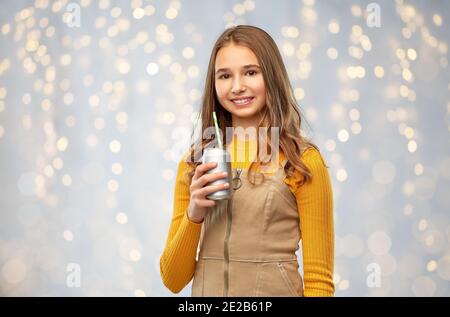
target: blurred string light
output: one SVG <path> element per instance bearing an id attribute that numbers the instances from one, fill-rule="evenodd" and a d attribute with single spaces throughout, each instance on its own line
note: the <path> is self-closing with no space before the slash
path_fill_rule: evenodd
<path id="1" fill-rule="evenodd" d="M 417 94 L 413 86 L 417 76 L 413 71 L 413 66 L 420 58 L 420 53 L 414 44 L 403 44 L 410 46 L 400 47 L 401 41 L 397 41 L 397 47 L 393 50 L 398 62 L 391 67 L 387 64 L 380 64 L 373 66 L 372 71 L 374 78 L 383 79 L 390 75 L 390 71 L 400 79 L 397 85 L 398 92 L 394 94 L 390 85 L 386 97 L 395 101 L 398 97 L 402 98 L 413 106 L 416 102 Z M 364 57 L 373 50 L 373 44 L 371 39 L 364 29 L 362 25 L 354 24 L 351 28 L 348 55 L 356 61 L 345 68 L 338 70 L 339 78 L 344 82 L 364 79 L 369 75 L 368 69 L 364 64 Z M 426 26 L 423 17 L 417 13 L 414 7 L 402 1 L 396 1 L 396 11 L 406 25 L 402 30 L 402 34 L 406 40 L 411 39 L 420 26 L 422 39 L 443 56 L 439 59 L 441 68 L 447 68 L 447 43 L 434 37 Z M 388 121 L 398 124 L 398 130 L 406 139 L 406 150 L 410 153 L 417 153 L 419 146 L 417 128 L 412 127 L 417 121 L 414 108 L 405 108 L 405 106 L 399 106 L 393 110 L 388 110 Z M 338 129 L 336 139 L 328 139 L 324 144 L 325 148 L 332 153 L 336 150 L 336 140 L 346 144 L 350 138 L 349 130 L 356 135 L 361 133 L 363 129 L 361 113 L 358 108 L 354 107 L 349 110 L 349 127 Z M 391 184 L 397 180 L 398 169 L 392 161 L 380 160 L 374 164 L 372 176 L 375 181 L 381 184 Z M 304 50 L 299 50 L 299 73 L 295 77 L 301 79 L 308 79 L 314 66 L 310 62 L 305 60 L 313 49 L 312 43 L 303 43 Z M 416 185 L 429 191 L 433 190 L 435 180 L 426 180 L 418 178 L 414 181 L 405 181 L 403 189 L 405 197 L 411 197 L 416 191 Z M 433 294 L 436 290 L 434 286 L 435 282 L 427 277 L 415 279 L 411 289 L 414 295 L 423 294 L 418 290 L 418 285 L 428 289 L 422 293 Z M 348 104 L 359 102 L 361 95 L 359 90 L 347 85 L 348 88 L 341 91 L 341 102 Z M 292 27 L 284 27 L 281 32 L 285 39 L 282 50 L 287 59 L 292 57 L 294 45 L 291 39 L 298 36 L 290 36 L 289 31 Z M 333 154 L 330 161 L 337 166 L 335 176 L 337 181 L 344 182 L 348 180 L 347 170 L 343 167 L 341 157 Z M 306 24 L 314 25 L 315 18 L 314 1 L 304 1 L 305 7 L 302 11 L 303 17 L 309 17 Z M 334 36 L 344 33 L 338 19 L 330 19 L 327 28 L 328 32 Z M 369 250 L 374 252 L 375 246 L 370 249 L 370 245 L 375 243 L 386 243 L 391 240 L 385 231 L 382 235 L 372 235 L 369 239 Z M 342 124 L 343 116 L 343 106 L 339 103 L 334 103 L 331 108 L 332 118 Z M 333 61 L 344 60 L 336 47 L 329 47 L 326 51 L 326 56 Z M 318 120 L 318 112 L 305 105 L 307 120 L 314 122 Z M 425 169 L 420 161 L 414 165 L 413 171 L 415 176 L 423 176 Z M 360 5 L 355 5 L 350 8 L 354 17 L 363 17 L 363 10 Z M 424 241 L 424 247 L 429 249 L 436 244 L 435 236 L 431 235 Z M 295 91 L 297 100 L 301 102 L 306 98 L 303 88 L 297 87 Z M 436 13 L 433 17 L 433 22 L 438 26 L 442 25 L 442 17 Z M 345 290 L 349 288 L 348 280 L 342 283 L 337 282 L 338 289 Z M 411 204 L 407 204 L 404 210 L 404 215 L 411 215 L 413 208 Z M 427 69 L 423 69 L 426 79 L 434 78 L 437 74 L 427 74 Z M 389 291 L 372 293 L 387 295 Z M 389 254 L 392 263 L 394 258 Z"/>
<path id="2" fill-rule="evenodd" d="M 6 295 L 55 294 L 52 285 L 64 285 L 66 264 L 74 259 L 82 262 L 84 285 L 80 294 L 123 295 L 141 296 L 167 294 L 159 280 L 159 256 L 167 230 L 161 223 L 170 219 L 172 188 L 177 166 L 162 166 L 179 158 L 172 155 L 170 133 L 178 125 L 190 127 L 197 117 L 203 86 L 205 43 L 214 40 L 201 24 L 198 12 L 180 0 L 161 3 L 141 1 L 82 0 L 78 2 L 83 13 L 80 29 L 66 26 L 75 16 L 66 10 L 69 1 L 35 0 L 0 22 L 0 42 L 5 49 L 0 56 L 0 147 L 3 155 L 9 151 L 17 161 L 15 169 L 3 164 L 2 171 L 16 174 L 5 176 L 5 186 L 15 182 L 20 199 L 4 194 L 11 212 L 3 225 L 12 229 L 0 238 L 0 291 Z M 324 151 L 334 184 L 336 207 L 336 268 L 334 278 L 338 295 L 448 295 L 450 275 L 448 193 L 450 177 L 450 158 L 447 150 L 435 156 L 426 156 L 427 145 L 443 123 L 450 133 L 450 83 L 444 83 L 445 91 L 437 90 L 448 67 L 448 44 L 444 36 L 449 16 L 437 9 L 419 10 L 414 1 L 397 0 L 382 10 L 382 21 L 388 18 L 386 10 L 397 17 L 396 25 L 384 25 L 377 31 L 366 27 L 366 4 L 358 1 L 342 8 L 312 0 L 287 2 L 297 13 L 278 28 L 268 30 L 275 38 L 287 64 L 295 95 L 309 122 L 324 129 L 315 140 Z M 232 1 L 221 14 L 223 27 L 248 23 L 265 25 L 257 16 L 266 7 L 260 0 Z M 379 289 L 366 286 L 366 266 L 375 262 L 381 267 L 382 285 Z M 441 110 L 443 122 L 432 122 L 431 131 L 425 131 L 428 117 L 423 115 L 431 107 Z M 317 77 L 327 92 L 329 103 L 316 93 Z M 92 258 L 83 260 L 79 254 L 88 249 L 94 252 Z M 433 92 L 435 104 L 428 104 L 423 92 Z M 396 232 L 399 224 L 410 224 L 411 231 Z M 112 263 L 120 262 L 120 275 Z M 159 165 L 154 171 L 147 170 L 153 164 Z M 74 294 L 68 287 L 63 295 Z M 380 155 L 378 147 L 388 151 Z M 144 219 L 145 227 L 136 219 Z"/>

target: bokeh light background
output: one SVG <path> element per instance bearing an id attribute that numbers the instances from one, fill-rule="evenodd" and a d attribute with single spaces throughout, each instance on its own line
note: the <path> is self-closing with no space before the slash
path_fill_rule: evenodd
<path id="1" fill-rule="evenodd" d="M 336 296 L 448 296 L 450 275 L 450 74 L 448 64 L 450 5 L 449 1 L 380 1 L 381 27 L 370 27 L 367 23 L 369 1 L 345 0 L 261 1 L 141 1 L 82 0 L 78 2 L 37 0 L 33 1 L 3 1 L 0 19 L 0 295 L 5 296 L 169 296 L 159 277 L 159 258 L 165 243 L 173 207 L 173 193 L 177 164 L 188 142 L 198 110 L 210 51 L 216 38 L 225 28 L 234 24 L 251 24 L 264 28 L 273 36 L 282 52 L 296 96 L 310 125 L 304 132 L 319 145 L 328 164 L 334 188 L 335 214 L 335 268 Z M 80 266 L 81 287 L 70 287 L 66 282 L 70 262 Z M 372 264 L 380 268 L 381 286 L 372 288 L 367 282 Z M 71 4 L 79 5 L 80 27 L 69 24 L 75 20 L 68 9 Z M 178 295 L 191 295 L 189 285 Z"/>

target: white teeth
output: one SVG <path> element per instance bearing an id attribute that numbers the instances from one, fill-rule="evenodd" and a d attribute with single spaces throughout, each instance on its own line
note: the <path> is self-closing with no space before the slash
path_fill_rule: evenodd
<path id="1" fill-rule="evenodd" d="M 249 102 L 249 100 L 250 102 L 252 98 L 245 98 L 247 99 L 233 100 L 234 103 L 239 104 L 245 104 Z"/>

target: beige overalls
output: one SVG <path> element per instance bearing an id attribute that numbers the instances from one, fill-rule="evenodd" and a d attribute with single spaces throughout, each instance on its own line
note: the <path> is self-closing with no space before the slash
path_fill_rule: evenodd
<path id="1" fill-rule="evenodd" d="M 232 198 L 229 202 L 226 209 L 217 220 L 209 225 L 203 225 L 200 240 L 198 259 L 192 286 L 192 296 L 303 296 L 303 281 L 298 269 L 298 265 L 296 253 L 301 237 L 298 212 L 295 197 L 285 183 L 284 160 L 276 172 L 270 175 L 265 175 L 265 180 L 262 184 L 254 185 L 247 180 L 247 170 L 233 169 L 233 177 L 239 176 L 242 183 L 240 188 L 234 190 Z"/>

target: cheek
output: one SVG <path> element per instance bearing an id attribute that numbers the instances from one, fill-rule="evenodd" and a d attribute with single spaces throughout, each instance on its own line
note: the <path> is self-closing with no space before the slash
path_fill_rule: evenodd
<path id="1" fill-rule="evenodd" d="M 226 87 L 223 86 L 225 85 L 216 82 L 215 87 L 216 93 L 219 99 L 222 99 L 226 97 L 227 93 Z"/>
<path id="2" fill-rule="evenodd" d="M 265 96 L 265 91 L 266 93 L 265 88 L 264 81 L 259 81 L 255 86 L 254 90 L 256 94 L 260 95 L 261 96 Z"/>

